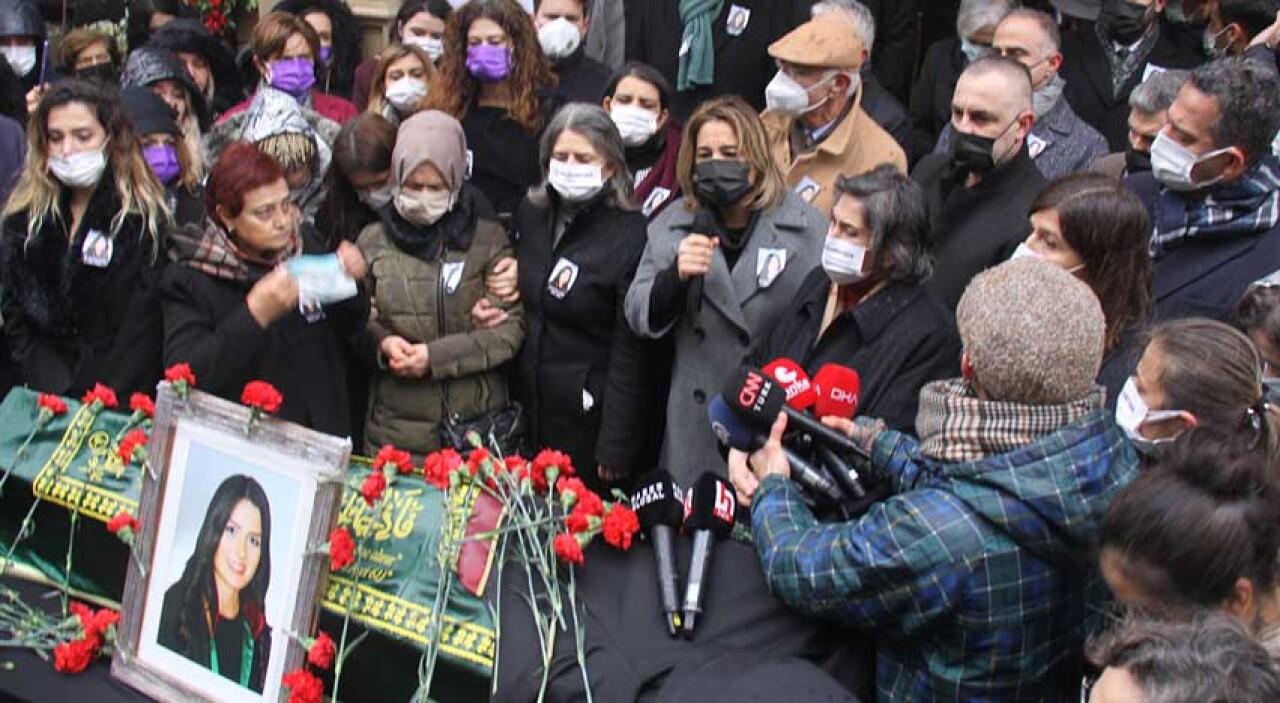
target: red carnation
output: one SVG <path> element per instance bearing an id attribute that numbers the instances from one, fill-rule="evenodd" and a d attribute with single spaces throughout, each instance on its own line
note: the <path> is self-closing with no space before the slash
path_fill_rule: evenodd
<path id="1" fill-rule="evenodd" d="M 279 409 L 284 398 L 275 387 L 265 381 L 255 380 L 245 385 L 241 398 L 241 403 L 258 411 L 274 415 Z"/>
<path id="2" fill-rule="evenodd" d="M 140 523 L 132 514 L 127 511 L 121 511 L 107 523 L 107 528 L 109 532 L 127 544 L 132 544 L 134 538 L 140 527 Z"/>
<path id="3" fill-rule="evenodd" d="M 604 512 L 604 504 L 598 494 L 583 485 L 577 492 L 578 499 L 573 512 L 580 512 L 586 515 L 599 516 L 603 516 Z"/>
<path id="4" fill-rule="evenodd" d="M 553 544 L 554 549 L 557 555 L 561 560 L 566 562 L 580 565 L 584 563 L 584 555 L 580 544 L 574 534 L 566 532 L 560 534 L 555 537 Z"/>
<path id="5" fill-rule="evenodd" d="M 570 476 L 575 473 L 571 459 L 568 455 L 561 452 L 549 449 L 544 449 L 535 456 L 532 465 L 534 482 L 540 491 L 546 490 L 549 482 L 553 482 L 562 476 Z"/>
<path id="6" fill-rule="evenodd" d="M 323 684 L 320 679 L 304 668 L 285 673 L 282 679 L 283 685 L 289 689 L 288 703 L 322 703 L 323 697 Z"/>
<path id="7" fill-rule="evenodd" d="M 178 363 L 165 370 L 165 379 L 172 384 L 174 389 L 180 397 L 185 398 L 190 388 L 196 386 L 196 378 L 189 364 L 185 363 Z"/>
<path id="8" fill-rule="evenodd" d="M 79 619 L 84 634 L 84 638 L 99 643 L 105 640 L 109 628 L 117 624 L 119 620 L 119 614 L 109 609 L 102 609 L 95 611 L 81 603 L 73 602 L 69 604 L 69 611 Z"/>
<path id="9" fill-rule="evenodd" d="M 367 505 L 371 507 L 382 498 L 387 487 L 387 480 L 385 475 L 380 471 L 373 471 L 365 477 L 360 490 L 363 497 Z"/>
<path id="10" fill-rule="evenodd" d="M 604 516 L 602 525 L 603 535 L 606 542 L 618 549 L 627 550 L 631 547 L 633 537 L 640 527 L 637 516 L 629 507 L 620 503 L 615 503 Z"/>
<path id="11" fill-rule="evenodd" d="M 336 654 L 336 649 L 335 644 L 328 634 L 322 631 L 308 650 L 307 661 L 312 665 L 323 670 L 329 669 L 333 665 Z"/>
<path id="12" fill-rule="evenodd" d="M 70 642 L 58 644 L 54 649 L 55 663 L 55 670 L 61 673 L 79 673 L 85 670 L 96 655 L 98 643 L 88 637 Z"/>
<path id="13" fill-rule="evenodd" d="M 146 461 L 145 447 L 149 440 L 144 430 L 137 428 L 127 433 L 120 443 L 117 452 L 122 462 L 127 466 L 132 464 L 136 460 Z"/>
<path id="14" fill-rule="evenodd" d="M 482 448 L 475 448 L 469 452 L 466 463 L 469 471 L 472 476 L 480 474 L 485 462 L 491 460 L 492 458 L 488 451 Z"/>
<path id="15" fill-rule="evenodd" d="M 330 570 L 337 573 L 355 562 L 355 544 L 349 531 L 345 528 L 335 528 L 330 535 L 329 551 L 330 559 Z"/>
<path id="16" fill-rule="evenodd" d="M 68 409 L 66 403 L 59 396 L 43 393 L 37 395 L 37 405 L 41 415 L 47 413 L 49 418 L 60 416 L 65 414 Z"/>
<path id="17" fill-rule="evenodd" d="M 427 482 L 441 490 L 446 490 L 449 486 L 450 476 L 462 463 L 462 459 L 458 452 L 451 448 L 446 448 L 433 453 L 427 456 L 424 463 L 424 477 Z"/>
<path id="18" fill-rule="evenodd" d="M 566 517 L 565 522 L 566 529 L 575 534 L 592 531 L 592 518 L 595 516 L 589 516 L 588 514 L 575 511 Z M 600 520 L 597 516 L 595 520 Z"/>
<path id="19" fill-rule="evenodd" d="M 410 474 L 413 469 L 410 452 L 398 449 L 392 445 L 388 444 L 383 446 L 379 451 L 373 462 L 373 468 L 377 471 L 381 471 L 388 464 L 393 465 L 400 474 Z"/>
<path id="20" fill-rule="evenodd" d="M 90 405 L 96 402 L 100 404 L 99 411 L 103 408 L 113 409 L 118 407 L 118 402 L 114 391 L 110 388 L 105 386 L 100 383 L 96 383 L 93 388 L 84 394 L 81 401 L 83 405 Z"/>
<path id="21" fill-rule="evenodd" d="M 154 402 L 148 395 L 141 393 L 133 393 L 130 399 L 130 408 L 136 415 L 140 414 L 153 419 L 155 412 L 155 407 Z"/>

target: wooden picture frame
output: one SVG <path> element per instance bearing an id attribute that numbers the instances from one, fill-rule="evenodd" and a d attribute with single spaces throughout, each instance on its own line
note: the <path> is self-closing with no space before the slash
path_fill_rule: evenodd
<path id="1" fill-rule="evenodd" d="M 291 635 L 311 633 L 328 567 L 327 556 L 316 550 L 325 543 L 336 520 L 352 442 L 266 416 L 250 421 L 250 408 L 192 389 L 184 399 L 166 382 L 159 388 L 138 517 L 140 523 L 127 576 L 111 674 L 135 689 L 160 700 L 285 703 L 289 695 L 280 682 L 283 673 L 302 667 L 307 653 Z"/>

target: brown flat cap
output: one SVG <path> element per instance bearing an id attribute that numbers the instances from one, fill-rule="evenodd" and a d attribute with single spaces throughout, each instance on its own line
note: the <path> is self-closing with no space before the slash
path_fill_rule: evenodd
<path id="1" fill-rule="evenodd" d="M 860 65 L 864 47 L 850 19 L 844 16 L 842 12 L 827 12 L 801 25 L 769 46 L 768 53 L 773 58 L 798 65 L 829 68 L 852 68 Z"/>

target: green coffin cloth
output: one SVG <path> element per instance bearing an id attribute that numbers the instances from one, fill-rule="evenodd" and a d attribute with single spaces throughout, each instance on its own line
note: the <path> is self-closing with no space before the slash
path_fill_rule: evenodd
<path id="1" fill-rule="evenodd" d="M 106 410 L 95 419 L 79 402 L 66 398 L 69 410 L 37 434 L 20 459 L 14 462 L 17 450 L 35 425 L 37 393 L 18 387 L 0 403 L 0 467 L 14 467 L 0 497 L 0 542 L 7 549 L 36 495 L 44 500 L 35 513 L 35 533 L 20 544 L 17 554 L 22 560 L 61 583 L 68 540 L 70 510 L 78 509 L 83 517 L 74 542 L 72 585 L 77 589 L 118 602 L 123 590 L 128 555 L 127 548 L 105 530 L 105 523 L 121 511 L 137 514 L 143 473 L 137 465 L 125 467 L 114 452 L 114 438 L 130 419 L 127 414 Z M 369 459 L 353 457 L 338 523 L 349 527 L 362 547 L 358 586 L 352 574 L 330 575 L 322 597 L 326 624 L 342 614 L 356 592 L 351 620 L 396 643 L 420 649 L 426 647 L 430 612 L 437 588 L 436 548 L 445 529 L 444 493 L 416 477 L 399 477 L 389 488 L 377 515 L 365 511 L 358 487 L 371 469 Z M 454 586 L 447 606 L 441 652 L 442 664 L 488 678 L 496 649 L 491 612 L 482 600 Z M 368 657 L 374 646 L 366 643 L 360 652 Z M 416 686 L 415 670 L 406 672 Z"/>

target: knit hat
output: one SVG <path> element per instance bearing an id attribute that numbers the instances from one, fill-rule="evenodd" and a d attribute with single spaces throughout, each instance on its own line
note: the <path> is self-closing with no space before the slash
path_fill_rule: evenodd
<path id="1" fill-rule="evenodd" d="M 1037 405 L 1062 404 L 1082 398 L 1093 387 L 1100 365 L 1104 346 L 1105 320 L 1098 300 L 1087 285 L 1055 265 L 1027 256 L 1004 263 L 975 277 L 964 292 L 956 311 L 957 327 L 975 379 L 991 400 Z"/>
<path id="2" fill-rule="evenodd" d="M 161 133 L 170 134 L 180 138 L 182 134 L 173 111 L 162 99 L 146 88 L 136 86 L 123 89 L 120 94 L 125 115 L 132 124 L 134 131 L 140 138 L 150 134 Z"/>
<path id="3" fill-rule="evenodd" d="M 393 179 L 400 186 L 416 168 L 424 163 L 431 163 L 440 173 L 452 192 L 457 193 L 461 188 L 465 169 L 467 148 L 465 135 L 459 122 L 441 111 L 427 110 L 416 113 L 400 125 L 392 157 Z"/>

